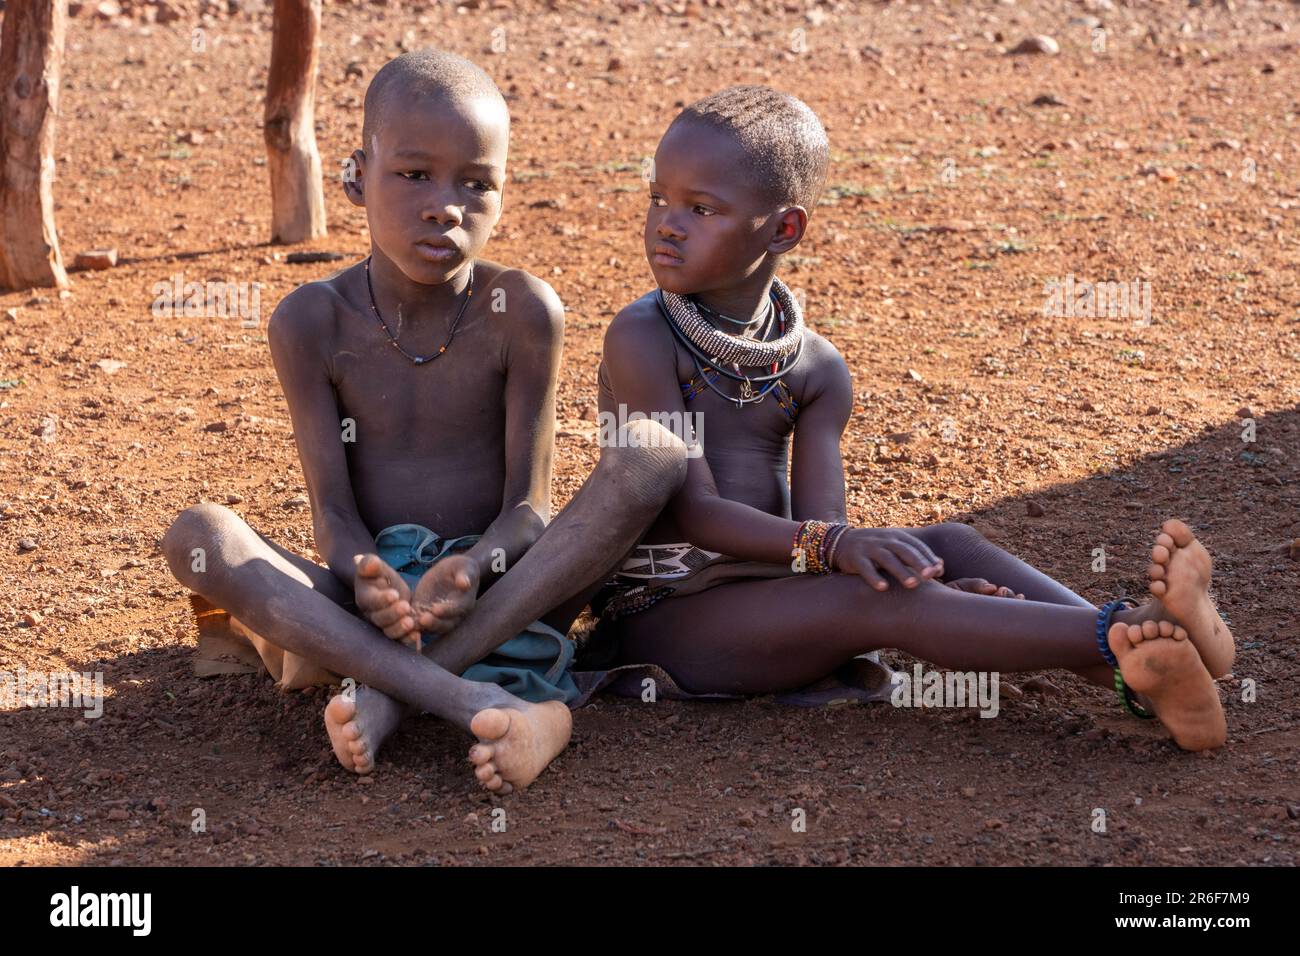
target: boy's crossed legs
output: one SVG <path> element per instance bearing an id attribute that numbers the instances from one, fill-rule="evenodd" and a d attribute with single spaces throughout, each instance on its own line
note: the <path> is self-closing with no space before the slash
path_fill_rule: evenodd
<path id="1" fill-rule="evenodd" d="M 351 749 L 354 770 L 370 769 L 377 746 L 402 715 L 394 699 L 443 718 L 481 739 L 472 752 L 480 782 L 499 793 L 528 785 L 567 743 L 572 724 L 567 707 L 556 701 L 531 705 L 493 684 L 465 680 L 457 675 L 566 599 L 596 587 L 634 545 L 680 485 L 685 473 L 685 445 L 655 422 L 637 420 L 620 429 L 616 444 L 602 449 L 600 461 L 585 484 L 527 552 L 480 600 L 459 628 L 435 641 L 425 654 L 416 654 L 341 606 L 353 597 L 330 571 L 269 542 L 228 509 L 209 503 L 183 511 L 167 532 L 162 547 L 174 576 L 184 585 L 230 613 L 272 644 L 367 686 L 358 688 L 353 714 L 341 719 L 339 697 L 329 704 L 336 728 L 351 724 L 350 739 L 362 741 L 360 753 Z M 203 548 L 206 570 L 194 571 L 191 561 L 195 548 Z"/>

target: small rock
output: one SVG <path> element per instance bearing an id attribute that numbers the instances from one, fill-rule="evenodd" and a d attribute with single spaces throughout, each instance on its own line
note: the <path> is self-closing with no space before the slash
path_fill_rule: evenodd
<path id="1" fill-rule="evenodd" d="M 985 821 L 984 825 L 986 829 L 1000 829 L 1006 826 L 1005 822 L 996 818 L 990 818 Z"/>
<path id="2" fill-rule="evenodd" d="M 95 6 L 95 15 L 97 19 L 110 20 L 115 19 L 122 15 L 122 7 L 114 0 L 103 0 Z"/>
<path id="3" fill-rule="evenodd" d="M 965 786 L 961 788 L 962 796 L 969 799 L 975 797 L 976 793 L 976 788 L 972 786 Z"/>
<path id="4" fill-rule="evenodd" d="M 1064 107 L 1068 105 L 1067 103 L 1054 94 L 1050 93 L 1044 93 L 1039 95 L 1032 101 L 1031 105 L 1036 106 L 1043 106 Z"/>
<path id="5" fill-rule="evenodd" d="M 94 364 L 108 375 L 114 374 L 122 368 L 126 367 L 127 363 L 113 359 L 101 359 Z"/>
<path id="6" fill-rule="evenodd" d="M 1143 415 L 1150 416 L 1160 415 L 1161 409 L 1155 405 L 1149 405 Z"/>
<path id="7" fill-rule="evenodd" d="M 129 819 L 129 813 L 125 809 L 119 808 L 114 808 L 108 812 L 107 817 L 108 821 L 124 821 Z"/>
<path id="8" fill-rule="evenodd" d="M 1296 538 L 1291 541 L 1289 548 L 1289 558 L 1293 561 L 1300 561 L 1300 538 Z"/>
<path id="9" fill-rule="evenodd" d="M 16 321 L 18 317 L 18 308 L 7 308 L 4 314 L 6 319 L 10 321 Z"/>
<path id="10" fill-rule="evenodd" d="M 286 263 L 300 264 L 326 262 L 339 260 L 344 258 L 342 253 L 326 251 L 318 252 L 296 252 L 288 254 L 285 258 Z"/>
<path id="11" fill-rule="evenodd" d="M 235 493 L 230 493 L 226 495 L 226 503 L 230 505 L 240 504 L 243 500 L 242 496 Z"/>
<path id="12" fill-rule="evenodd" d="M 364 76 L 364 67 L 360 61 L 354 60 L 348 63 L 345 68 L 345 78 L 354 76 L 359 78 Z"/>
<path id="13" fill-rule="evenodd" d="M 118 254 L 116 248 L 108 248 L 104 249 L 96 249 L 78 253 L 74 260 L 74 269 L 100 271 L 112 268 L 117 264 Z"/>
<path id="14" fill-rule="evenodd" d="M 178 134 L 177 141 L 183 143 L 187 143 L 193 145 L 201 145 L 205 140 L 205 136 L 201 131 L 189 130 Z"/>
<path id="15" fill-rule="evenodd" d="M 283 507 L 292 508 L 304 507 L 309 505 L 309 499 L 304 495 L 297 495 L 286 500 L 283 504 Z"/>
<path id="16" fill-rule="evenodd" d="M 1045 515 L 1045 510 L 1042 504 L 1033 500 L 1029 500 L 1026 504 L 1026 514 L 1030 517 L 1041 517 Z"/>
<path id="17" fill-rule="evenodd" d="M 1041 694 L 1045 695 L 1059 693 L 1059 689 L 1056 685 L 1046 678 L 1042 676 L 1034 676 L 1023 683 L 1023 690 L 1027 692 Z"/>
<path id="18" fill-rule="evenodd" d="M 223 420 L 219 420 L 205 425 L 203 430 L 206 432 L 224 432 L 228 430 L 229 426 L 228 422 Z"/>
<path id="19" fill-rule="evenodd" d="M 465 824 L 477 826 L 479 822 L 478 814 L 474 812 L 470 812 L 465 817 L 463 821 Z"/>
<path id="20" fill-rule="evenodd" d="M 35 627 L 42 623 L 44 617 L 37 611 L 29 611 L 23 613 L 23 621 L 26 626 L 31 627 Z"/>
<path id="21" fill-rule="evenodd" d="M 1218 150 L 1239 150 L 1241 146 L 1240 142 L 1235 139 L 1226 138 L 1217 140 L 1212 144 L 1212 148 Z"/>
<path id="22" fill-rule="evenodd" d="M 1249 406 L 1243 406 L 1236 411 L 1236 416 L 1241 419 L 1254 418 L 1255 414 Z"/>
<path id="23" fill-rule="evenodd" d="M 37 549 L 38 545 L 37 541 L 30 537 L 23 537 L 18 540 L 18 544 L 19 552 L 22 553 Z"/>
<path id="24" fill-rule="evenodd" d="M 1059 53 L 1059 45 L 1052 37 L 1045 35 L 1035 35 L 1023 39 L 1008 52 L 1013 55 L 1055 55 Z"/>
<path id="25" fill-rule="evenodd" d="M 917 382 L 923 382 L 924 380 L 920 373 L 913 369 L 908 369 L 906 375 L 906 380 Z"/>

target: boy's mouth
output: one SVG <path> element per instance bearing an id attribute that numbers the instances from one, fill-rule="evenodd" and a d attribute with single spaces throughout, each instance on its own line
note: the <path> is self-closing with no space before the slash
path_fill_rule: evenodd
<path id="1" fill-rule="evenodd" d="M 422 241 L 416 243 L 415 247 L 422 257 L 431 262 L 442 263 L 451 261 L 459 256 L 459 250 L 452 242 Z"/>
<path id="2" fill-rule="evenodd" d="M 660 243 L 655 245 L 653 249 L 653 262 L 658 265 L 669 266 L 676 266 L 684 264 L 684 260 L 674 247 Z"/>

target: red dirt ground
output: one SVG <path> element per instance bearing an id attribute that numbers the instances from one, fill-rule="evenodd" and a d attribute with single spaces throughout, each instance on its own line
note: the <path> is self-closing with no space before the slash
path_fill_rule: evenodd
<path id="1" fill-rule="evenodd" d="M 0 295 L 1 670 L 103 670 L 108 694 L 102 719 L 50 708 L 0 712 L 0 864 L 706 863 L 1292 864 L 1300 847 L 1296 717 L 1300 348 L 1299 7 L 1283 4 L 1095 3 L 905 4 L 492 4 L 326 5 L 317 111 L 331 234 L 311 248 L 366 254 L 364 213 L 346 204 L 333 170 L 358 142 L 365 81 L 401 48 L 437 43 L 482 62 L 509 95 L 515 123 L 506 214 L 487 254 L 547 278 L 569 307 L 556 490 L 562 505 L 594 463 L 594 375 L 604 324 L 651 283 L 638 240 L 645 206 L 640 166 L 681 104 L 732 82 L 766 82 L 803 96 L 825 120 L 835 150 L 829 190 L 784 278 L 806 294 L 810 321 L 842 350 L 854 371 L 860 406 L 844 443 L 854 521 L 880 526 L 963 519 L 1095 601 L 1142 589 L 1146 547 L 1162 517 L 1185 517 L 1216 555 L 1216 595 L 1240 642 L 1235 675 L 1220 682 L 1231 739 L 1219 753 L 1191 756 L 1067 673 L 1004 691 L 1000 718 L 875 706 L 806 711 L 763 700 L 713 705 L 602 699 L 576 714 L 574 744 L 527 793 L 496 799 L 477 789 L 463 759 L 468 742 L 429 717 L 415 722 L 386 749 L 378 774 L 360 781 L 336 767 L 320 722 L 325 692 L 280 695 L 265 677 L 194 678 L 189 671 L 195 635 L 183 589 L 170 577 L 157 546 L 171 518 L 199 499 L 228 503 L 277 542 L 314 557 L 301 475 L 262 328 L 242 329 L 237 318 L 154 317 L 154 285 L 171 279 L 260 282 L 263 317 L 288 290 L 335 267 L 289 265 L 272 246 L 260 120 L 270 36 L 270 13 L 256 4 L 147 25 L 144 10 L 106 22 L 85 8 L 69 28 L 58 144 L 57 217 L 64 254 L 115 245 L 124 259 L 113 271 L 76 274 L 69 297 L 48 290 Z M 1043 317 L 1045 280 L 1149 280 L 1155 321 Z M 1059 56 L 1005 56 L 1024 35 L 1056 37 Z M 1107 833 L 1092 832 L 1095 807 L 1107 811 Z M 193 809 L 206 811 L 207 832 L 191 832 Z M 1096 51 L 1091 16 L 1102 22 L 1106 49 Z M 1110 556 L 1105 573 L 1091 570 L 1094 548 Z M 791 831 L 793 809 L 806 811 L 807 832 Z"/>

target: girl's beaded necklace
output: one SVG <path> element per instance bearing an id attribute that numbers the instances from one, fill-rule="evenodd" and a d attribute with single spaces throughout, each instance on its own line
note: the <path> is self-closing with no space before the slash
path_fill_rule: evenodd
<path id="1" fill-rule="evenodd" d="M 704 312 L 740 327 L 749 328 L 756 324 L 753 320 L 747 322 L 717 313 L 690 298 L 659 292 L 660 305 L 674 333 L 691 354 L 699 377 L 716 394 L 740 408 L 761 402 L 783 376 L 793 369 L 801 356 L 803 324 L 797 303 L 778 279 L 774 278 L 762 330 L 755 339 L 723 333 L 704 319 Z M 725 377 L 740 383 L 738 396 L 729 395 L 720 389 L 705 369 L 713 370 Z M 739 368 L 769 364 L 772 373 L 763 375 L 743 375 Z M 773 318 L 778 325 L 777 338 L 769 340 Z M 708 355 L 701 345 L 727 355 Z M 787 308 L 793 315 L 787 331 Z M 756 393 L 753 386 L 759 382 L 762 386 Z M 726 368 L 729 363 L 736 371 Z"/>
<path id="2" fill-rule="evenodd" d="M 473 292 L 473 264 L 470 265 L 469 277 L 464 297 L 452 323 L 446 340 L 436 353 L 425 356 L 414 355 L 402 347 L 395 336 L 389 329 L 376 304 L 371 277 L 371 257 L 366 257 L 365 270 L 370 303 L 373 313 L 386 334 L 391 344 L 405 357 L 414 364 L 419 365 L 433 361 L 446 352 L 453 339 Z"/>

